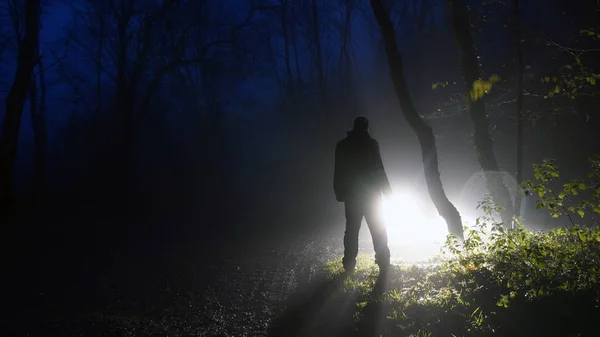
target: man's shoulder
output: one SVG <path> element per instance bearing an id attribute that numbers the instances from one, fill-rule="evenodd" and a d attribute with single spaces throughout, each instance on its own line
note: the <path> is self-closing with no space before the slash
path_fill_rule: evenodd
<path id="1" fill-rule="evenodd" d="M 347 136 L 341 139 L 337 142 L 336 146 L 343 146 L 348 144 L 365 143 L 365 142 L 369 144 L 375 145 L 379 146 L 379 142 L 375 139 L 369 136 L 362 139 L 357 140 Z"/>
<path id="2" fill-rule="evenodd" d="M 337 148 L 338 147 L 343 146 L 348 143 L 349 139 L 348 137 L 345 137 L 341 139 L 336 143 Z"/>

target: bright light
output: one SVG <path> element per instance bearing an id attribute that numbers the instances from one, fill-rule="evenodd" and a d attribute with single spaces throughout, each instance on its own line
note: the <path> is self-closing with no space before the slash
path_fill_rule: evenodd
<path id="1" fill-rule="evenodd" d="M 384 198 L 382 205 L 383 216 L 387 227 L 388 239 L 389 245 L 393 255 L 397 257 L 409 259 L 425 259 L 439 253 L 441 245 L 445 242 L 446 237 L 448 233 L 446 224 L 443 218 L 437 214 L 425 214 L 418 198 L 406 192 L 397 194 L 390 198 Z"/>

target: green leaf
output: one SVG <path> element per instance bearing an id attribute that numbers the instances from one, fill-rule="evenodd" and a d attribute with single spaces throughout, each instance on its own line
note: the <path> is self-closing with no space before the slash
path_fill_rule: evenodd
<path id="1" fill-rule="evenodd" d="M 586 80 L 588 82 L 592 85 L 595 85 L 596 83 L 596 78 L 591 76 L 589 77 L 587 77 Z"/>
<path id="2" fill-rule="evenodd" d="M 593 31 L 588 29 L 583 29 L 579 32 L 582 34 L 586 34 L 588 36 L 594 36 L 597 34 Z"/>
<path id="3" fill-rule="evenodd" d="M 582 190 L 586 190 L 587 188 L 586 184 L 582 183 L 579 183 L 578 186 L 579 189 Z"/>
<path id="4" fill-rule="evenodd" d="M 577 209 L 577 213 L 581 216 L 579 217 L 584 218 L 585 212 L 583 210 L 579 209 L 578 211 Z"/>

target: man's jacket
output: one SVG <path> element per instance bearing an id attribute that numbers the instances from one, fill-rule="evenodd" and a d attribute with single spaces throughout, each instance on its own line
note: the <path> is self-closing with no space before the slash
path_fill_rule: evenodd
<path id="1" fill-rule="evenodd" d="M 371 198 L 381 196 L 381 193 L 387 194 L 391 189 L 383 164 L 381 156 L 378 142 L 369 135 L 367 131 L 359 131 L 353 130 L 347 133 L 347 137 L 337 143 L 335 154 L 334 183 L 334 190 L 338 201 L 342 202 L 352 199 L 356 199 Z"/>

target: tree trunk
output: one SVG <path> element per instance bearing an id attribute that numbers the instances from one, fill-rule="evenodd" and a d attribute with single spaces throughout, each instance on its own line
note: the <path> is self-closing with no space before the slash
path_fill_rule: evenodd
<path id="1" fill-rule="evenodd" d="M 114 199 L 119 207 L 125 208 L 128 202 L 131 190 L 131 185 L 130 176 L 132 165 L 131 151 L 133 143 L 133 111 L 135 103 L 135 89 L 132 85 L 132 79 L 133 75 L 128 76 L 129 40 L 127 34 L 127 27 L 131 19 L 131 14 L 125 3 L 123 3 L 117 19 L 117 52 L 116 59 L 117 67 L 114 119 L 117 126 L 115 136 L 112 143 L 115 155 L 113 163 L 116 166 L 111 166 L 112 172 L 116 180 L 113 188 L 117 188 L 121 191 Z"/>
<path id="2" fill-rule="evenodd" d="M 415 107 L 409 92 L 405 79 L 403 69 L 403 61 L 396 44 L 396 38 L 394 29 L 390 19 L 386 13 L 381 0 L 370 0 L 371 7 L 381 30 L 389 65 L 390 73 L 395 89 L 396 93 L 405 117 L 411 127 L 418 137 L 422 151 L 425 178 L 430 196 L 439 213 L 445 220 L 447 224 L 449 233 L 453 234 L 462 241 L 463 237 L 463 230 L 462 221 L 459 213 L 455 206 L 449 201 L 445 193 L 440 176 L 435 139 L 432 129 L 420 117 Z"/>
<path id="3" fill-rule="evenodd" d="M 287 99 L 287 93 L 284 87 L 283 82 L 280 76 L 277 64 L 277 58 L 273 50 L 271 38 L 270 34 L 266 34 L 266 41 L 268 46 L 267 50 L 268 52 L 268 56 L 275 79 L 277 84 L 279 96 L 279 100 L 282 105 Z"/>
<path id="4" fill-rule="evenodd" d="M 97 102 L 96 107 L 96 113 L 101 113 L 102 109 L 102 64 L 103 58 L 102 58 L 104 47 L 105 24 L 103 17 L 100 20 L 100 30 L 98 40 L 98 47 L 96 63 L 96 98 Z"/>
<path id="5" fill-rule="evenodd" d="M 19 41 L 18 62 L 12 86 L 6 100 L 6 110 L 0 137 L 0 206 L 7 206 L 14 196 L 14 185 L 13 187 L 15 165 L 17 156 L 19 133 L 24 103 L 26 99 L 31 79 L 31 75 L 37 61 L 37 52 L 39 36 L 39 15 L 40 5 L 39 0 L 26 0 L 24 5 L 25 9 L 25 37 Z"/>
<path id="6" fill-rule="evenodd" d="M 299 86 L 302 87 L 303 83 L 302 73 L 300 67 L 299 57 L 298 52 L 297 37 L 296 24 L 296 6 L 292 4 L 292 11 L 291 15 L 292 19 L 292 23 L 290 27 L 291 33 L 291 37 L 294 54 L 294 59 L 296 71 L 297 81 Z"/>
<path id="7" fill-rule="evenodd" d="M 313 22 L 312 21 L 313 27 L 313 41 L 315 45 L 315 54 L 317 70 L 317 75 L 319 95 L 321 100 L 321 104 L 327 104 L 327 99 L 325 77 L 325 72 L 324 68 L 322 46 L 320 26 L 320 15 L 318 7 L 318 0 L 311 0 L 311 10 Z"/>
<path id="8" fill-rule="evenodd" d="M 474 128 L 474 144 L 477 157 L 484 174 L 487 188 L 495 202 L 504 208 L 500 215 L 505 227 L 510 227 L 512 223 L 512 217 L 514 213 L 509 191 L 504 183 L 493 149 L 493 141 L 489 129 L 489 122 L 486 114 L 485 99 L 482 97 L 475 100 L 471 99 L 469 111 L 471 120 Z M 452 13 L 454 32 L 461 56 L 463 76 L 468 97 L 472 89 L 473 83 L 477 80 L 481 78 L 478 59 L 475 49 L 474 42 L 470 29 L 471 25 L 466 0 L 453 0 L 449 2 L 452 9 Z"/>
<path id="9" fill-rule="evenodd" d="M 513 7 L 515 23 L 515 28 L 514 28 L 517 58 L 516 56 L 517 66 L 517 96 L 516 107 L 517 119 L 516 123 L 517 133 L 517 145 L 516 174 L 517 186 L 515 194 L 515 216 L 520 217 L 521 215 L 521 195 L 520 184 L 523 179 L 522 177 L 523 169 L 523 133 L 523 71 L 522 38 L 522 32 L 520 12 L 520 0 L 513 0 Z"/>
<path id="10" fill-rule="evenodd" d="M 341 95 L 340 100 L 342 102 L 346 102 L 347 106 L 343 109 L 348 112 L 348 117 L 351 118 L 360 114 L 360 105 L 358 101 L 357 95 L 354 94 L 354 82 L 352 70 L 351 49 L 352 16 L 355 4 L 353 0 L 347 0 L 343 2 L 344 10 L 344 15 L 341 34 L 341 39 L 339 63 L 341 75 L 340 88 Z"/>
<path id="11" fill-rule="evenodd" d="M 35 73 L 32 73 L 32 83 L 30 87 L 30 116 L 32 124 L 32 128 L 34 139 L 34 166 L 33 189 L 33 193 L 36 200 L 43 196 L 45 187 L 46 137 L 46 89 L 45 76 L 43 66 L 40 59 L 38 68 L 39 70 L 39 82 L 36 83 Z M 38 91 L 38 84 L 39 86 L 39 94 Z"/>
<path id="12" fill-rule="evenodd" d="M 226 215 L 226 209 L 224 205 L 227 205 L 226 198 L 227 193 L 226 166 L 226 138 L 224 125 L 225 119 L 223 108 L 220 100 L 219 79 L 218 69 L 212 68 L 202 72 L 202 88 L 203 94 L 206 98 L 206 105 L 207 115 L 205 121 L 210 127 L 203 135 L 204 144 L 202 150 L 204 158 L 211 158 L 203 162 L 203 169 L 202 173 L 204 198 L 202 202 L 215 213 L 211 214 L 210 217 Z"/>
<path id="13" fill-rule="evenodd" d="M 288 23 L 287 16 L 288 18 L 287 7 L 287 0 L 280 0 L 281 8 L 281 15 L 280 15 L 282 31 L 284 43 L 284 57 L 286 72 L 286 77 L 285 81 L 286 85 L 286 90 L 288 95 L 293 92 L 294 82 L 293 74 L 291 69 L 290 52 L 290 41 L 288 30 Z"/>
<path id="14" fill-rule="evenodd" d="M 345 11 L 343 24 L 342 29 L 341 43 L 340 56 L 340 64 L 342 68 L 342 71 L 346 80 L 351 80 L 351 66 L 350 47 L 351 39 L 352 17 L 354 6 L 353 0 L 347 0 L 344 4 Z"/>
<path id="15" fill-rule="evenodd" d="M 121 2 L 117 22 L 117 59 L 116 112 L 118 116 L 115 120 L 121 122 L 121 129 L 115 147 L 121 158 L 118 162 L 120 172 L 116 174 L 120 177 L 119 183 L 126 191 L 125 198 L 133 186 L 131 176 L 135 167 L 133 157 L 133 149 L 140 117 L 146 111 L 141 111 L 138 90 L 143 80 L 145 71 L 152 53 L 153 43 L 152 39 L 154 26 L 166 16 L 169 11 L 178 1 L 172 0 L 162 2 L 159 9 L 147 16 L 139 28 L 141 35 L 136 42 L 138 48 L 133 61 L 129 60 L 130 54 L 131 41 L 127 29 L 136 11 L 134 2 Z"/>
<path id="16" fill-rule="evenodd" d="M 115 115 L 115 120 L 118 120 L 120 114 L 124 113 L 124 109 L 127 93 L 126 93 L 128 85 L 127 74 L 127 60 L 128 54 L 127 33 L 126 29 L 129 19 L 122 16 L 118 17 L 117 30 L 117 57 L 116 62 L 117 74 L 116 78 L 115 107 L 114 111 Z"/>
<path id="17" fill-rule="evenodd" d="M 38 148 L 36 124 L 36 120 L 39 113 L 38 91 L 35 70 L 31 74 L 31 82 L 29 88 L 29 111 L 31 122 L 34 140 L 34 174 L 32 188 L 33 192 L 32 194 L 35 200 L 39 194 L 39 181 L 38 171 L 40 162 L 38 155 Z"/>

